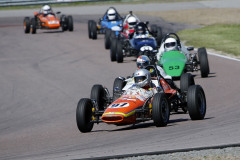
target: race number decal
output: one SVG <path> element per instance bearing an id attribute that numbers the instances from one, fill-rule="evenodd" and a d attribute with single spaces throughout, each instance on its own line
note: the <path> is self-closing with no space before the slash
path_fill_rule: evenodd
<path id="1" fill-rule="evenodd" d="M 119 108 L 128 107 L 129 105 L 129 103 L 117 103 L 113 104 L 107 108 Z"/>
<path id="2" fill-rule="evenodd" d="M 181 68 L 177 65 L 175 66 L 169 66 L 169 70 L 177 69 Z"/>

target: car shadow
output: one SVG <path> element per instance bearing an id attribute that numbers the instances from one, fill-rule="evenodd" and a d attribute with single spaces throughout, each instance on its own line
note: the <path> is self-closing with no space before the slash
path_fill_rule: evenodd
<path id="1" fill-rule="evenodd" d="M 113 130 L 109 130 L 109 132 L 122 131 L 137 129 L 148 128 L 155 127 L 155 124 L 152 122 L 148 122 L 146 123 L 141 123 L 129 125 L 123 128 Z M 174 123 L 182 122 L 190 120 L 190 119 L 181 118 L 179 119 L 169 120 L 169 122 L 167 126 L 165 127 L 175 126 L 176 124 Z"/>

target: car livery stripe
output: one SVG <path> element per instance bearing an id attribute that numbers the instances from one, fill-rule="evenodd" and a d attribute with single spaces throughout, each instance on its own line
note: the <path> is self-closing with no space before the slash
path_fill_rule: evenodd
<path id="1" fill-rule="evenodd" d="M 126 113 L 118 112 L 108 112 L 103 114 L 103 116 L 116 115 L 121 115 L 125 117 L 126 118 L 132 116 L 134 113 L 135 115 L 135 110 L 131 111 L 125 114 Z"/>

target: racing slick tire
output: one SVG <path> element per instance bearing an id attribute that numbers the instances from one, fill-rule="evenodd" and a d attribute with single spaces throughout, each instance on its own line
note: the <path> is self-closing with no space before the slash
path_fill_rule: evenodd
<path id="1" fill-rule="evenodd" d="M 92 21 L 91 30 L 91 35 L 92 39 L 97 39 L 97 26 L 95 21 Z"/>
<path id="2" fill-rule="evenodd" d="M 115 78 L 113 86 L 113 99 L 114 101 L 120 97 L 120 93 L 122 92 L 122 90 L 126 84 L 125 79 L 123 79 L 118 77 L 116 78 Z M 116 88 L 120 89 L 119 90 L 119 91 L 116 91 Z M 118 93 L 116 92 L 120 92 Z"/>
<path id="3" fill-rule="evenodd" d="M 106 31 L 104 41 L 105 45 L 105 49 L 110 49 L 111 41 L 110 42 L 111 30 L 110 29 L 106 29 Z"/>
<path id="4" fill-rule="evenodd" d="M 193 85 L 189 87 L 187 95 L 187 101 L 188 111 L 191 119 L 194 120 L 200 120 L 204 119 L 206 112 L 206 107 L 207 109 L 205 94 L 201 86 L 199 85 Z"/>
<path id="5" fill-rule="evenodd" d="M 31 21 L 31 32 L 32 34 L 36 34 L 36 24 L 37 26 L 35 18 L 32 18 Z"/>
<path id="6" fill-rule="evenodd" d="M 90 98 L 96 100 L 97 104 L 98 104 L 99 110 L 104 110 L 105 98 L 105 91 L 102 85 L 97 84 L 93 86 L 91 90 L 91 93 Z"/>
<path id="7" fill-rule="evenodd" d="M 60 21 L 61 27 L 63 32 L 66 31 L 67 31 L 68 27 L 68 20 L 67 16 L 63 14 L 62 16 L 61 14 Z"/>
<path id="8" fill-rule="evenodd" d="M 167 125 L 169 121 L 170 113 L 170 109 L 169 104 L 166 97 L 164 93 L 156 93 L 153 98 L 152 107 L 152 118 L 154 122 L 154 124 L 158 127 L 162 127 Z"/>
<path id="9" fill-rule="evenodd" d="M 209 71 L 209 66 L 207 53 L 206 48 L 202 47 L 204 48 L 198 48 L 198 56 L 200 64 L 201 77 L 208 77 Z"/>
<path id="10" fill-rule="evenodd" d="M 157 31 L 157 25 L 154 24 L 150 26 L 150 29 L 154 37 L 156 37 L 157 33 L 156 35 Z"/>
<path id="11" fill-rule="evenodd" d="M 181 92 L 187 92 L 189 87 L 192 85 L 195 85 L 195 82 L 193 77 L 192 74 L 188 73 L 183 73 L 180 78 L 180 88 Z"/>
<path id="12" fill-rule="evenodd" d="M 115 38 L 113 38 L 111 43 L 110 52 L 110 57 L 111 61 L 116 61 L 116 51 L 118 40 Z"/>
<path id="13" fill-rule="evenodd" d="M 123 53 L 121 41 L 119 41 L 117 42 L 116 53 L 116 59 L 118 63 L 122 63 L 123 61 Z"/>
<path id="14" fill-rule="evenodd" d="M 88 20 L 88 35 L 89 39 L 93 38 L 91 36 L 91 27 L 93 20 Z"/>
<path id="15" fill-rule="evenodd" d="M 157 45 L 160 46 L 161 46 L 162 37 L 163 37 L 162 31 L 161 27 L 157 27 L 156 36 Z"/>
<path id="16" fill-rule="evenodd" d="M 72 32 L 74 28 L 73 24 L 73 20 L 72 16 L 69 16 L 67 17 L 68 21 L 68 30 Z"/>
<path id="17" fill-rule="evenodd" d="M 24 32 L 26 33 L 30 33 L 30 26 L 31 28 L 30 22 L 30 18 L 29 17 L 25 17 L 24 20 Z"/>
<path id="18" fill-rule="evenodd" d="M 94 124 L 95 123 L 91 122 L 92 118 L 92 111 L 93 105 L 90 99 L 86 98 L 82 98 L 84 99 L 80 99 L 77 106 L 76 113 L 76 120 L 79 131 L 84 133 L 89 132 L 91 132 L 92 129 Z"/>

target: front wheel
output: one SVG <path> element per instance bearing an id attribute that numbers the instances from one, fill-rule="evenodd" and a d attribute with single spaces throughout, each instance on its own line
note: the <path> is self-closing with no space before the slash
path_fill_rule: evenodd
<path id="1" fill-rule="evenodd" d="M 68 19 L 66 15 L 61 15 L 60 20 L 61 27 L 63 32 L 66 31 L 67 31 L 68 27 Z"/>
<path id="2" fill-rule="evenodd" d="M 199 85 L 193 85 L 189 87 L 187 95 L 187 101 L 188 111 L 190 116 L 192 120 L 200 120 L 204 119 L 206 113 L 206 109 L 207 105 L 206 104 L 206 100 L 204 92 L 201 86 Z"/>
<path id="3" fill-rule="evenodd" d="M 153 98 L 152 109 L 152 116 L 154 123 L 157 127 L 162 127 L 167 125 L 169 121 L 170 113 L 169 104 L 166 97 L 164 93 L 159 93 L 155 94 Z"/>
<path id="4" fill-rule="evenodd" d="M 110 52 L 110 57 L 111 61 L 116 61 L 116 56 L 117 44 L 118 40 L 115 38 L 113 38 L 111 43 Z"/>
<path id="5" fill-rule="evenodd" d="M 122 63 L 123 61 L 123 51 L 121 41 L 118 41 L 117 45 L 116 54 L 116 59 L 118 63 Z"/>
<path id="6" fill-rule="evenodd" d="M 95 21 L 92 21 L 91 28 L 91 35 L 92 39 L 97 39 L 97 25 Z"/>
<path id="7" fill-rule="evenodd" d="M 199 48 L 198 50 L 198 54 L 200 65 L 201 77 L 208 77 L 209 71 L 209 67 L 208 58 L 206 50 L 206 48 Z"/>
<path id="8" fill-rule="evenodd" d="M 88 36 L 90 40 L 92 38 L 91 33 L 91 27 L 93 20 L 88 20 Z"/>
<path id="9" fill-rule="evenodd" d="M 110 42 L 111 30 L 110 29 L 106 29 L 105 38 L 104 39 L 105 45 L 105 49 L 110 49 L 111 41 Z"/>
<path id="10" fill-rule="evenodd" d="M 78 103 L 76 111 L 76 120 L 79 131 L 84 133 L 87 132 L 91 132 L 92 129 L 94 124 L 92 121 L 91 123 L 92 119 L 92 111 L 93 105 L 90 99 L 86 98 L 82 99 L 80 99 L 80 101 Z"/>
<path id="11" fill-rule="evenodd" d="M 37 26 L 35 18 L 32 18 L 31 21 L 31 32 L 32 34 L 36 34 L 36 29 L 37 28 L 36 24 Z"/>

